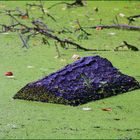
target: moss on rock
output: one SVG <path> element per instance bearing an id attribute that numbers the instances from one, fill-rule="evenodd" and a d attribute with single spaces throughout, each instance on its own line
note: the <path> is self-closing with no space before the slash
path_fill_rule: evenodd
<path id="1" fill-rule="evenodd" d="M 140 88 L 140 84 L 133 77 L 122 74 L 119 70 L 114 67 L 113 66 L 108 60 L 99 56 L 91 56 L 87 57 L 84 57 L 77 61 L 73 63 L 66 66 L 62 69 L 45 77 L 42 79 L 35 82 L 31 83 L 28 84 L 19 91 L 13 98 L 16 99 L 20 99 L 38 101 L 52 103 L 56 103 L 75 106 L 86 103 L 90 101 L 97 100 L 129 91 Z"/>

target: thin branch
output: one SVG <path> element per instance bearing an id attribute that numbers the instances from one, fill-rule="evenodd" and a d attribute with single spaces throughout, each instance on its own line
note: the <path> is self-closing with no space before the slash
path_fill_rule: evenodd
<path id="1" fill-rule="evenodd" d="M 71 30 L 65 27 L 61 30 L 57 32 L 60 34 L 63 33 L 73 33 Z"/>
<path id="2" fill-rule="evenodd" d="M 19 36 L 23 44 L 23 47 L 29 48 L 29 47 L 26 41 L 20 33 L 18 33 Z"/>
<path id="3" fill-rule="evenodd" d="M 2 13 L 6 13 L 7 15 L 7 13 L 12 15 L 15 16 L 21 17 L 26 16 L 29 18 L 29 16 L 28 9 L 25 10 L 27 11 L 23 12 L 19 7 L 15 7 L 17 8 L 13 10 L 6 10 Z"/>
<path id="4" fill-rule="evenodd" d="M 67 7 L 70 8 L 74 6 L 84 6 L 83 2 L 81 1 L 83 0 L 74 0 L 76 1 L 72 3 L 62 2 L 56 3 L 46 9 L 50 9 L 58 5 L 65 4 L 66 4 Z"/>
<path id="5" fill-rule="evenodd" d="M 66 45 L 67 44 L 72 45 L 78 47 L 76 48 L 82 50 L 87 51 L 110 51 L 108 50 L 103 50 L 93 49 L 85 48 L 78 44 L 70 40 L 66 39 L 62 39 L 50 33 L 45 30 L 37 28 L 34 28 L 35 30 L 41 34 L 46 36 L 54 40 L 55 40 L 61 44 L 65 44 Z"/>
<path id="6" fill-rule="evenodd" d="M 18 17 L 19 16 L 25 16 L 29 17 L 28 9 L 26 9 L 26 12 L 21 11 L 19 7 L 17 7 L 15 11 L 19 13 Z"/>
<path id="7" fill-rule="evenodd" d="M 36 20 L 33 21 L 32 24 L 35 25 L 35 28 L 29 27 L 26 25 L 22 23 L 16 18 L 12 15 L 10 10 L 7 10 L 6 12 L 6 16 L 7 15 L 11 18 L 16 22 L 16 25 L 22 26 L 24 31 L 22 31 L 22 29 L 15 30 L 17 31 L 20 30 L 20 32 L 18 32 L 18 34 L 24 46 L 24 47 L 28 48 L 29 47 L 27 43 L 31 36 L 36 36 L 34 35 L 40 34 L 52 39 L 55 41 L 57 41 L 62 47 L 66 48 L 66 45 L 70 45 L 74 46 L 78 49 L 86 51 L 111 51 L 109 50 L 95 49 L 91 49 L 83 47 L 81 45 L 66 38 L 66 39 L 59 38 L 59 37 L 53 34 L 54 32 L 53 30 L 49 29 L 47 25 L 40 21 Z M 33 31 L 33 34 L 28 35 L 26 39 L 23 36 L 23 34 L 27 33 L 31 33 L 29 32 Z M 85 33 L 87 32 L 83 29 L 82 31 Z"/>
<path id="8" fill-rule="evenodd" d="M 43 0 L 40 0 L 40 7 L 42 11 L 42 12 L 44 15 L 47 14 L 47 16 L 51 18 L 52 20 L 56 22 L 56 20 L 53 16 L 48 13 L 45 12 L 44 7 L 42 1 Z"/>
<path id="9" fill-rule="evenodd" d="M 74 31 L 80 30 L 86 34 L 87 35 L 89 36 L 92 35 L 85 30 L 83 28 L 80 24 L 79 20 L 76 21 L 76 22 L 79 28 Z"/>
<path id="10" fill-rule="evenodd" d="M 140 15 L 136 15 L 128 17 L 129 18 L 140 18 Z"/>
<path id="11" fill-rule="evenodd" d="M 2 31 L 0 33 L 6 32 L 9 31 L 14 31 L 18 29 L 14 28 L 15 27 L 19 25 L 18 23 L 10 25 L 0 24 L 1 28 L 2 26 Z"/>
<path id="12" fill-rule="evenodd" d="M 18 23 L 18 24 L 27 28 L 30 28 L 24 24 L 20 23 L 11 13 L 9 10 L 6 10 L 7 13 L 5 14 L 9 16 Z"/>
<path id="13" fill-rule="evenodd" d="M 28 4 L 27 2 L 26 6 L 29 6 L 29 8 L 33 7 L 37 7 L 40 8 L 40 9 L 43 14 L 43 15 L 47 15 L 49 17 L 54 21 L 56 22 L 56 20 L 53 16 L 48 13 L 45 12 L 44 7 L 42 1 L 40 1 L 40 4 Z"/>
<path id="14" fill-rule="evenodd" d="M 60 3 L 56 3 L 46 9 L 50 9 L 58 5 L 64 4 L 68 5 L 72 5 L 70 3 L 64 2 L 58 2 Z"/>
<path id="15" fill-rule="evenodd" d="M 125 24 L 115 24 L 113 25 L 99 25 L 88 27 L 83 27 L 81 28 L 95 29 L 98 27 L 101 27 L 103 29 L 111 29 L 109 28 L 120 29 L 129 30 L 140 31 L 140 26 L 132 26 Z"/>
<path id="16" fill-rule="evenodd" d="M 26 44 L 28 42 L 30 38 L 35 36 L 39 34 L 38 32 L 34 32 L 34 33 L 27 35 L 26 40 L 25 38 Z"/>
<path id="17" fill-rule="evenodd" d="M 54 34 L 55 31 L 51 29 L 49 29 L 47 25 L 43 22 L 40 20 L 35 20 L 31 22 L 38 28 L 46 30 L 49 32 L 53 32 Z"/>
<path id="18" fill-rule="evenodd" d="M 127 18 L 129 22 L 129 24 L 133 22 L 133 20 L 134 22 L 136 18 L 140 18 L 140 15 L 135 15 L 131 16 L 127 17 Z"/>
<path id="19" fill-rule="evenodd" d="M 44 37 L 42 37 L 42 43 L 44 44 L 48 44 L 50 47 L 50 44 L 48 40 Z"/>
<path id="20" fill-rule="evenodd" d="M 139 51 L 139 49 L 137 47 L 127 43 L 126 41 L 123 41 L 123 45 L 121 45 L 115 48 L 114 51 L 118 51 L 120 47 L 121 48 L 124 48 L 125 46 L 130 50 L 135 51 Z"/>
<path id="21" fill-rule="evenodd" d="M 83 4 L 82 0 L 74 0 L 76 1 L 68 5 L 69 9 L 70 8 L 74 6 L 84 6 L 84 2 Z"/>
<path id="22" fill-rule="evenodd" d="M 57 42 L 55 42 L 55 46 L 57 54 L 57 57 L 60 58 L 61 57 L 60 52 L 58 47 Z"/>
<path id="23" fill-rule="evenodd" d="M 7 15 L 11 18 L 16 22 L 17 22 L 17 24 L 25 28 L 26 32 L 26 33 L 32 31 L 34 29 L 30 27 L 29 27 L 26 25 L 22 23 L 13 16 L 10 11 L 7 11 L 6 15 Z"/>

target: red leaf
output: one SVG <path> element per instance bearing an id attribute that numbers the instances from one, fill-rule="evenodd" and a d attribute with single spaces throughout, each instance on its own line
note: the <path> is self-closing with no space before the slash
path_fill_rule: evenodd
<path id="1" fill-rule="evenodd" d="M 5 72 L 5 74 L 3 75 L 8 76 L 13 76 L 13 73 L 11 72 Z"/>

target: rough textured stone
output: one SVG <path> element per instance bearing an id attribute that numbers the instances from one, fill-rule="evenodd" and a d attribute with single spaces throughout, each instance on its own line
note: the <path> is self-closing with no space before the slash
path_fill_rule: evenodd
<path id="1" fill-rule="evenodd" d="M 81 104 L 86 103 L 90 101 L 96 100 L 107 97 L 115 95 L 136 89 L 140 88 L 140 86 L 138 82 L 132 77 L 123 74 L 117 69 L 106 59 L 99 56 L 90 56 L 88 57 L 84 57 L 77 61 L 64 67 L 63 69 L 59 70 L 56 72 L 49 75 L 42 79 L 35 82 L 31 83 L 28 84 L 19 91 L 14 97 L 14 99 L 18 99 L 31 100 L 45 102 L 54 103 L 67 104 L 75 106 Z"/>

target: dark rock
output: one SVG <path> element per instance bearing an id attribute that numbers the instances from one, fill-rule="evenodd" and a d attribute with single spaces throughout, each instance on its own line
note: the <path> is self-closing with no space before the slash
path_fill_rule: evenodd
<path id="1" fill-rule="evenodd" d="M 84 57 L 77 61 L 64 67 L 63 69 L 59 70 L 58 71 L 47 76 L 42 79 L 35 82 L 31 83 L 28 84 L 19 91 L 13 98 L 16 99 L 20 99 L 37 101 L 53 103 L 67 104 L 75 106 L 81 104 L 86 103 L 90 101 L 96 100 L 107 97 L 115 95 L 136 89 L 140 88 L 140 84 L 132 77 L 123 74 L 117 69 L 106 59 L 99 56 L 91 56 L 87 57 Z"/>

